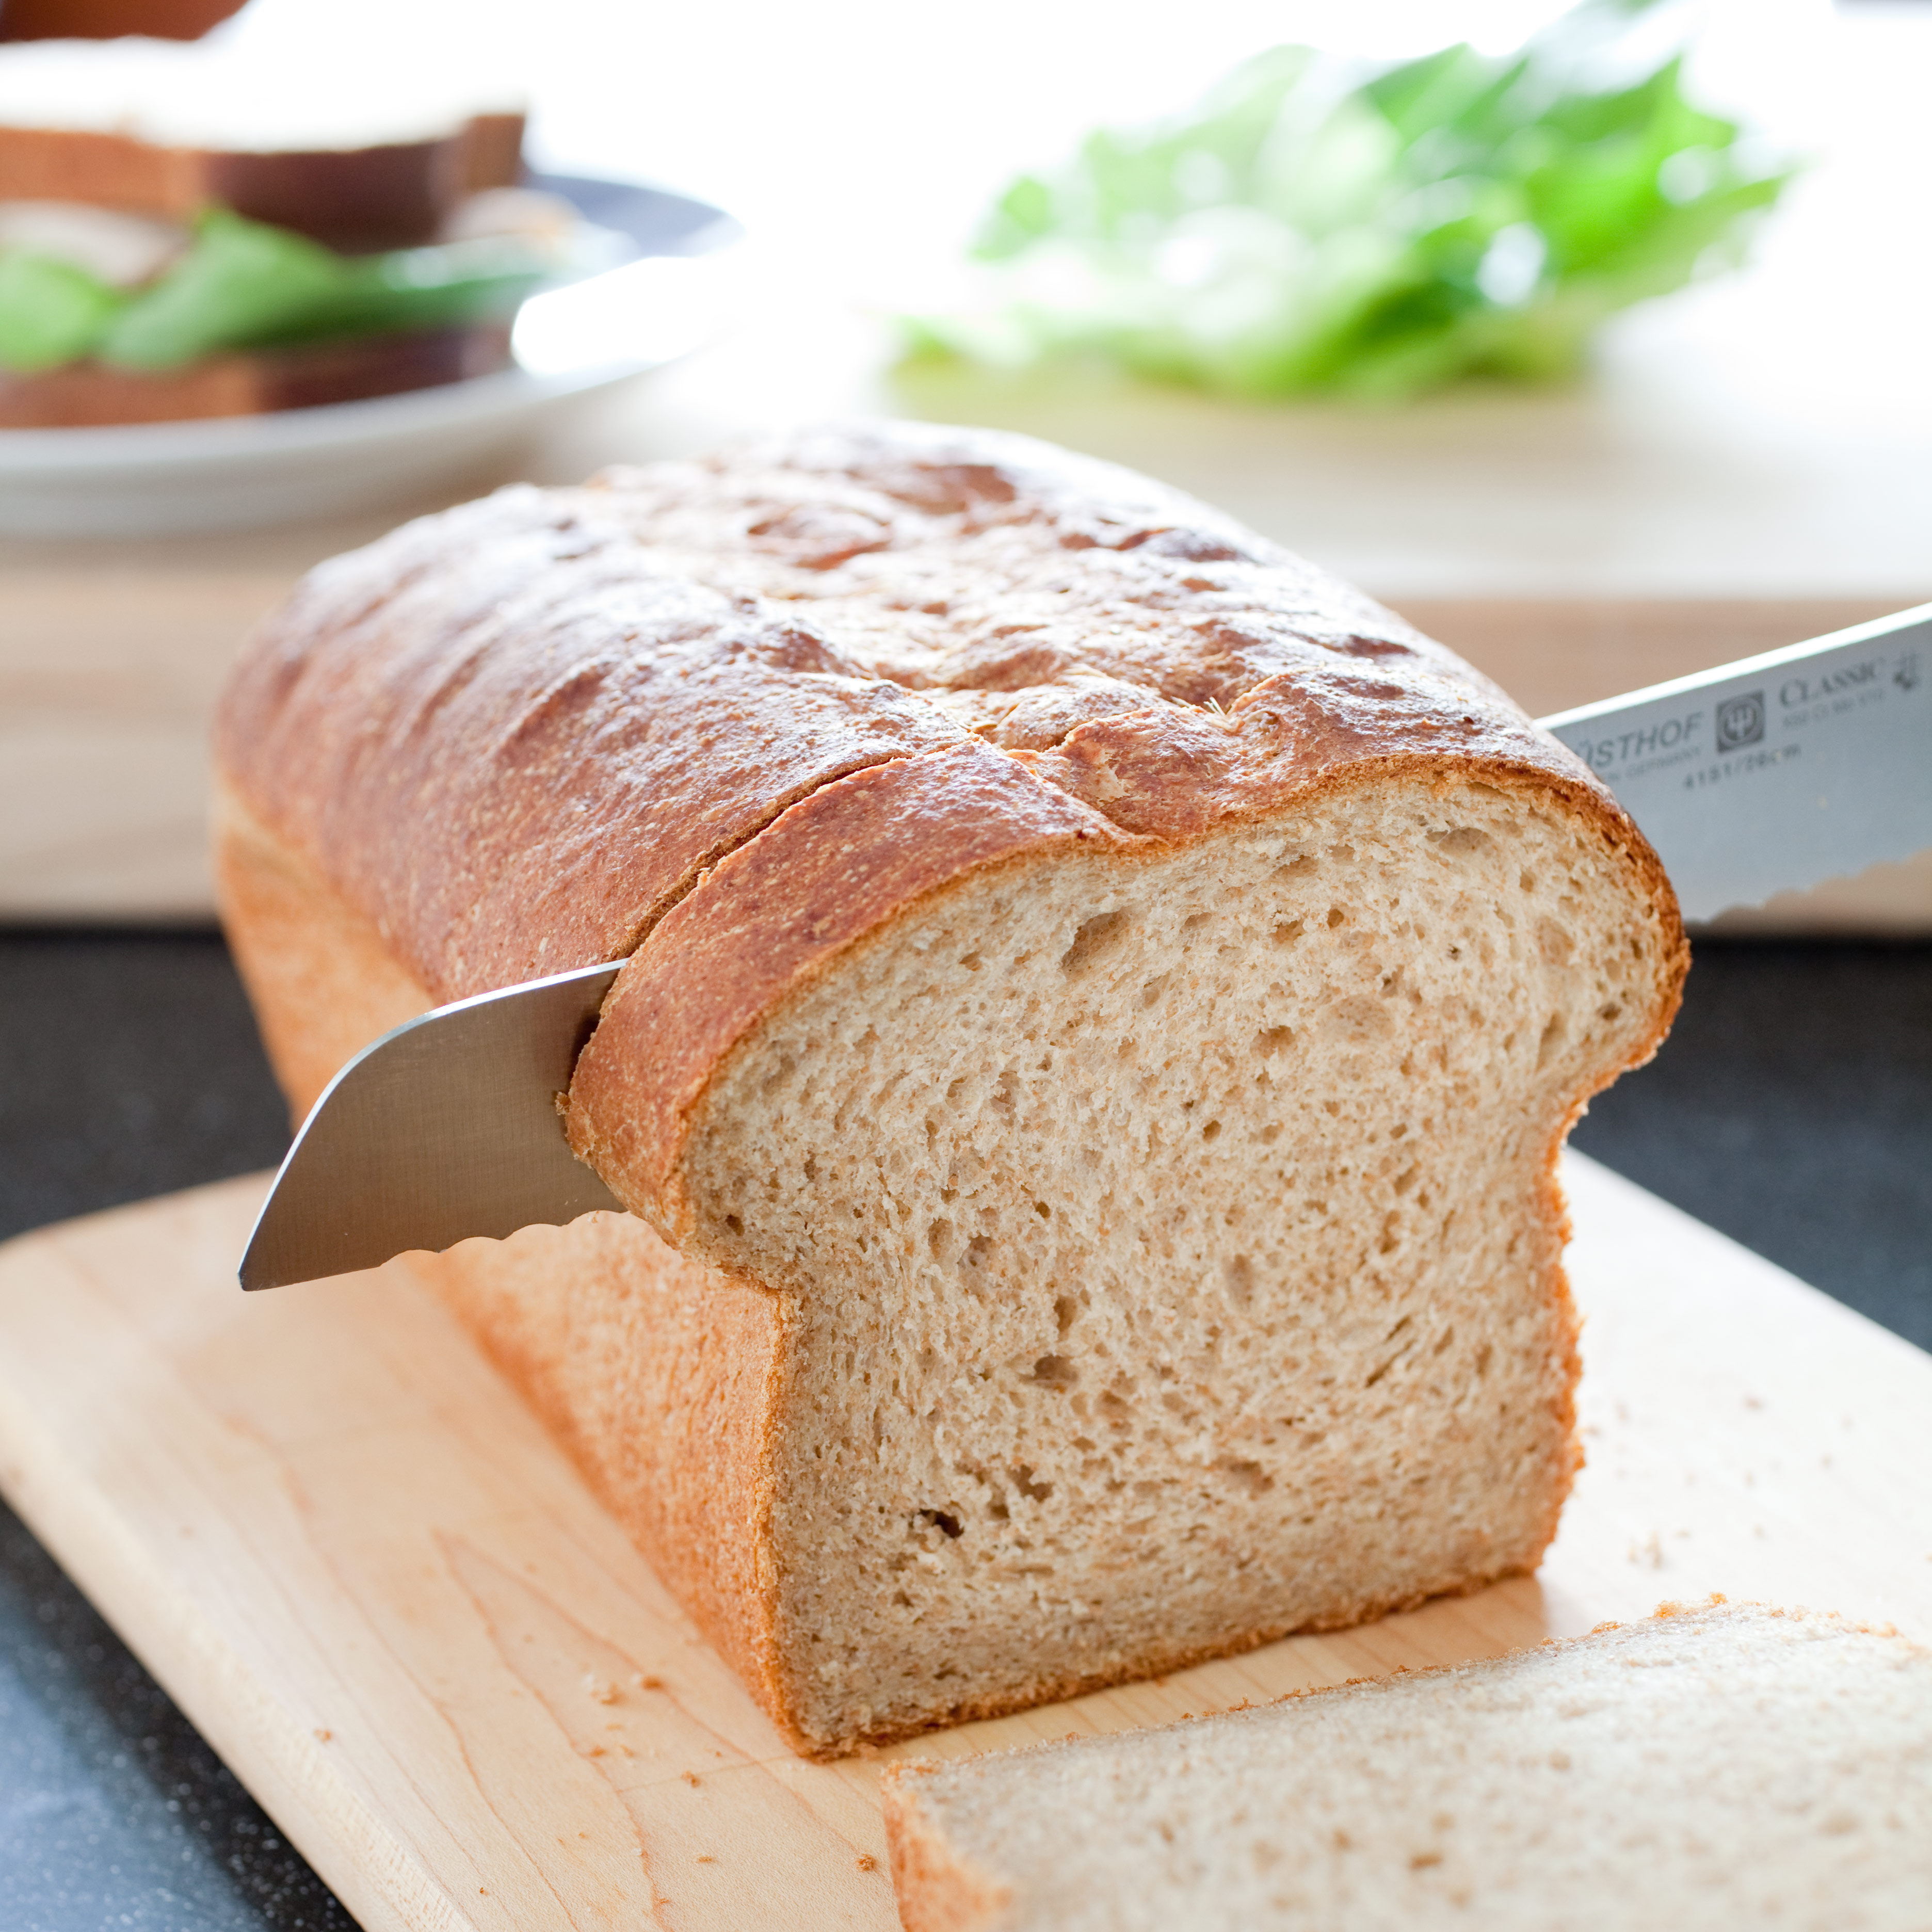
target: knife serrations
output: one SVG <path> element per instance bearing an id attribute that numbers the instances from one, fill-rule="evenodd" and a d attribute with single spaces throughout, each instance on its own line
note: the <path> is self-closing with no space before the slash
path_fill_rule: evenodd
<path id="1" fill-rule="evenodd" d="M 1686 916 L 1696 920 L 1914 854 L 1932 844 L 1932 604 L 1540 721 L 1606 782 L 1660 854 Z"/>
<path id="2" fill-rule="evenodd" d="M 371 1268 L 406 1250 L 440 1250 L 472 1235 L 502 1238 L 531 1223 L 562 1224 L 595 1209 L 622 1210 L 600 1178 L 572 1155 L 560 1126 L 554 1096 L 564 1090 L 621 962 L 612 962 L 508 988 L 438 1009 L 383 1036 L 344 1068 L 315 1105 L 286 1156 L 253 1232 L 238 1272 L 244 1289 L 266 1288 Z"/>

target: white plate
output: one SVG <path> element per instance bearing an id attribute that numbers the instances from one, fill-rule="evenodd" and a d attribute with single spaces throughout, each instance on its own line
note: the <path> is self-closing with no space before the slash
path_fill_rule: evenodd
<path id="1" fill-rule="evenodd" d="M 660 190 L 570 178 L 536 176 L 532 184 L 568 195 L 593 221 L 629 236 L 641 259 L 526 301 L 515 320 L 512 368 L 464 382 L 373 399 L 248 417 L 107 427 L 0 431 L 0 533 L 44 536 L 127 536 L 252 526 L 319 516 L 407 495 L 514 442 L 562 404 L 687 354 L 718 332 L 735 308 L 744 276 L 744 231 L 720 209 Z"/>

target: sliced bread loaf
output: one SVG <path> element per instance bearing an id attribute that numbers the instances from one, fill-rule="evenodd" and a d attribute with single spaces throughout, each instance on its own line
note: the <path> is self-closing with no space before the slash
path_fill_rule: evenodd
<path id="1" fill-rule="evenodd" d="M 1480 1924 L 1490 1932 L 1718 1932 L 1772 1925 L 1796 1932 L 1921 1932 L 1932 1922 L 1932 1652 L 1836 1619 L 1717 1602 L 1507 1658 L 1304 1694 L 1261 1708 L 949 1764 L 895 1766 L 884 1787 L 895 1876 L 907 1932 L 1166 1932 L 1274 1927 L 1294 1932 L 1418 1932 Z"/>
<path id="2" fill-rule="evenodd" d="M 221 716 L 222 874 L 231 935 L 298 1111 L 348 1053 L 413 1008 L 579 964 L 627 957 L 568 1096 L 571 1139 L 632 1210 L 442 1257 L 445 1292 L 562 1434 L 663 1571 L 801 1748 L 824 1754 L 1474 1587 L 1537 1563 L 1577 1463 L 1557 1148 L 1588 1095 L 1655 1046 L 1685 964 L 1675 907 L 1653 854 L 1600 784 L 1472 670 L 1378 607 L 1188 499 L 1021 439 L 890 425 L 820 433 L 562 492 L 514 491 L 421 524 L 316 573 L 246 655 Z"/>

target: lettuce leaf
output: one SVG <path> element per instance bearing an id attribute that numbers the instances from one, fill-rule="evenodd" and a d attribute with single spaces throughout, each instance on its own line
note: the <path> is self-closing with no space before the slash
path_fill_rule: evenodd
<path id="1" fill-rule="evenodd" d="M 53 368 L 87 355 L 103 335 L 121 307 L 122 298 L 115 290 L 72 263 L 18 248 L 0 254 L 0 370 L 25 375 Z"/>
<path id="2" fill-rule="evenodd" d="M 1752 166 L 1738 127 L 1687 101 L 1677 55 L 1633 64 L 1632 28 L 1652 0 L 1587 0 L 1510 57 L 1487 56 L 1466 45 L 1366 72 L 1304 47 L 1277 47 L 1238 68 L 1190 113 L 1149 128 L 1096 132 L 1058 173 L 1022 177 L 998 199 L 975 246 L 985 298 L 968 309 L 904 321 L 909 351 L 1015 367 L 1070 355 L 1102 358 L 1139 375 L 1241 397 L 1328 394 L 1395 400 L 1472 375 L 1538 380 L 1574 374 L 1594 331 L 1609 314 L 1737 258 L 1743 218 L 1775 202 L 1790 170 Z"/>
<path id="3" fill-rule="evenodd" d="M 71 263 L 21 248 L 0 251 L 0 371 L 28 375 L 93 356 L 125 368 L 170 369 L 216 352 L 452 326 L 508 314 L 551 270 L 528 245 L 512 237 L 487 238 L 362 257 L 344 257 L 298 235 L 213 208 L 200 218 L 194 242 L 148 286 L 130 293 L 112 289 Z"/>
<path id="4" fill-rule="evenodd" d="M 295 233 L 214 208 L 201 217 L 194 244 L 123 310 L 97 348 L 100 359 L 126 368 L 158 369 L 177 366 L 215 352 L 267 340 L 331 304 L 353 264 L 319 244 Z"/>
<path id="5" fill-rule="evenodd" d="M 346 258 L 300 236 L 214 208 L 201 218 L 194 245 L 117 316 L 95 348 L 102 360 L 132 368 L 172 368 L 221 350 L 270 347 L 346 337 L 449 326 L 510 313 L 548 271 L 526 245 L 508 238 L 482 239 Z"/>

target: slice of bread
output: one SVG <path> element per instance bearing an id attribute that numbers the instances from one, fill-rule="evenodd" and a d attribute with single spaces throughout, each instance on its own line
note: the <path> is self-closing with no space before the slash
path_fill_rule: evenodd
<path id="1" fill-rule="evenodd" d="M 451 211 L 467 194 L 520 178 L 522 112 L 418 72 L 360 75 L 352 99 L 317 81 L 298 63 L 272 63 L 218 44 L 188 44 L 133 38 L 106 41 L 42 40 L 0 46 L 0 201 L 80 202 L 186 221 L 211 202 L 353 254 L 430 242 Z"/>
<path id="2" fill-rule="evenodd" d="M 447 385 L 503 369 L 510 360 L 508 327 L 493 323 L 352 338 L 289 348 L 208 356 L 176 370 L 122 370 L 90 360 L 26 376 L 0 372 L 0 429 L 93 427 L 233 417 L 368 399 Z"/>
<path id="3" fill-rule="evenodd" d="M 247 652 L 221 712 L 220 872 L 232 942 L 298 1112 L 346 1055 L 412 1008 L 598 959 L 628 957 L 569 1094 L 572 1141 L 634 1211 L 453 1250 L 433 1270 L 800 1749 L 824 1755 L 1480 1586 L 1538 1562 L 1578 1462 L 1557 1149 L 1586 1098 L 1662 1037 L 1686 963 L 1674 902 L 1650 849 L 1600 784 L 1476 674 L 1381 608 L 1185 497 L 1016 437 L 890 424 L 818 433 L 561 492 L 514 491 L 420 524 L 315 573 Z"/>
<path id="4" fill-rule="evenodd" d="M 1480 1924 L 1492 1932 L 1717 1932 L 1772 1925 L 1794 1932 L 1922 1932 L 1932 1924 L 1932 1652 L 1838 1620 L 1717 1601 L 1507 1658 L 1306 1694 L 1261 1708 L 952 1763 L 894 1766 L 884 1787 L 894 1874 L 907 1932 L 1166 1932 L 1181 1925 L 1203 1932 L 1422 1932 Z"/>

